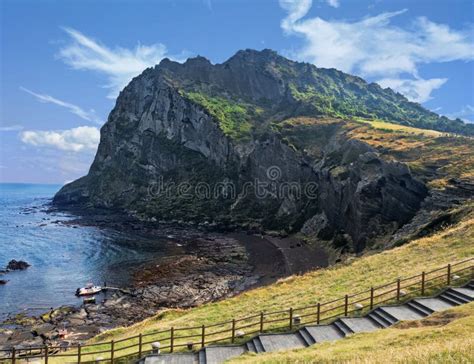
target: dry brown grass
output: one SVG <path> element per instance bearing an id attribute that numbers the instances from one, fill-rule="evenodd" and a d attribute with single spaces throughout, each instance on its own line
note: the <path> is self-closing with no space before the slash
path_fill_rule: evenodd
<path id="1" fill-rule="evenodd" d="M 456 178 L 474 181 L 474 138 L 456 136 L 433 131 L 408 127 L 376 121 L 371 123 L 365 122 L 360 123 L 348 122 L 346 128 L 349 137 L 361 140 L 378 149 L 382 155 L 389 159 L 394 159 L 408 164 L 414 175 L 428 183 L 431 188 L 444 188 L 448 185 L 451 178 Z"/>

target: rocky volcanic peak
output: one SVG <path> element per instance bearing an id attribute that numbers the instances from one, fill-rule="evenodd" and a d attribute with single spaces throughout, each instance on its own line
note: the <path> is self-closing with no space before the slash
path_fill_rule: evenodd
<path id="1" fill-rule="evenodd" d="M 292 232 L 301 231 L 310 237 L 328 241 L 338 248 L 359 251 L 381 239 L 387 238 L 414 215 L 428 192 L 423 184 L 413 179 L 407 167 L 400 163 L 383 161 L 373 149 L 364 143 L 349 139 L 340 127 L 342 120 L 329 129 L 303 134 L 303 140 L 315 138 L 311 145 L 319 150 L 318 156 L 307 153 L 306 146 L 290 143 L 279 125 L 288 118 L 304 115 L 318 115 L 324 111 L 326 89 L 365 93 L 385 91 L 360 79 L 335 70 L 321 70 L 311 65 L 288 60 L 269 50 L 258 51 L 246 50 L 238 53 L 222 64 L 213 65 L 203 57 L 192 58 L 182 64 L 165 59 L 158 66 L 146 70 L 124 89 L 101 132 L 100 145 L 88 175 L 62 188 L 53 200 L 57 206 L 88 208 L 100 207 L 129 212 L 144 217 L 175 221 L 214 222 L 220 226 L 271 229 Z M 334 98 L 332 104 L 349 100 L 341 93 L 341 99 Z"/>
<path id="2" fill-rule="evenodd" d="M 165 59 L 153 69 L 156 74 L 164 75 L 172 85 L 178 88 L 188 88 L 192 89 L 205 88 L 207 84 L 214 92 L 221 92 L 233 97 L 248 100 L 258 101 L 263 99 L 270 100 L 280 100 L 285 94 L 285 85 L 281 76 L 275 66 L 277 64 L 286 64 L 291 65 L 296 63 L 279 56 L 276 52 L 269 50 L 264 50 L 260 52 L 252 50 L 239 51 L 223 64 L 212 65 L 206 58 L 199 56 L 188 60 L 182 64 Z"/>

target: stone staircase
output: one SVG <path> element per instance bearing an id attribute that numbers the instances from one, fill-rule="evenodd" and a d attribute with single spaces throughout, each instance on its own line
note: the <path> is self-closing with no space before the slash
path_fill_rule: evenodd
<path id="1" fill-rule="evenodd" d="M 374 309 L 362 317 L 345 317 L 339 318 L 329 324 L 304 326 L 292 333 L 259 334 L 243 345 L 232 345 L 208 346 L 195 353 L 171 354 L 152 354 L 139 360 L 138 364 L 219 364 L 230 358 L 242 355 L 247 352 L 261 353 L 307 347 L 321 342 L 339 340 L 354 333 L 363 332 L 368 332 L 389 327 L 400 321 L 420 319 L 430 315 L 434 312 L 440 311 L 474 301 L 474 280 L 461 288 L 448 288 L 436 296 L 432 297 L 415 298 L 403 304 L 380 306 Z"/>

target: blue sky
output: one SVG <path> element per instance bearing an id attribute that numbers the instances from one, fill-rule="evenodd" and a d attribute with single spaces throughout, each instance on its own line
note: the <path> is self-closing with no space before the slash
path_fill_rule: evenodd
<path id="1" fill-rule="evenodd" d="M 1 7 L 0 182 L 63 183 L 85 175 L 94 156 L 99 137 L 98 130 L 113 107 L 117 93 L 135 75 L 166 57 L 181 61 L 196 55 L 205 56 L 215 63 L 223 62 L 239 49 L 250 48 L 256 49 L 271 48 L 292 59 L 311 62 L 321 67 L 334 67 L 393 88 L 438 113 L 474 121 L 474 2 L 470 0 L 366 0 L 124 0 L 1 0 Z"/>

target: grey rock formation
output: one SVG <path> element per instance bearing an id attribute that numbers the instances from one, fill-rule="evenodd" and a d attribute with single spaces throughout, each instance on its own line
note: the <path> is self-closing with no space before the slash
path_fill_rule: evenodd
<path id="1" fill-rule="evenodd" d="M 6 271 L 24 270 L 31 266 L 30 265 L 30 264 L 24 261 L 20 260 L 18 261 L 14 259 L 13 259 L 7 264 L 6 269 Z"/>
<path id="2" fill-rule="evenodd" d="M 63 187 L 53 200 L 56 205 L 66 208 L 108 208 L 158 220 L 208 221 L 226 226 L 239 226 L 295 232 L 300 230 L 307 235 L 330 241 L 337 247 L 358 251 L 391 234 L 413 217 L 428 192 L 423 184 L 413 179 L 407 167 L 400 163 L 383 161 L 374 149 L 334 131 L 320 146 L 320 157 L 309 156 L 302 149 L 289 144 L 282 135 L 269 126 L 272 122 L 307 113 L 308 109 L 295 100 L 289 91 L 290 83 L 284 69 L 296 69 L 299 74 L 311 73 L 311 82 L 316 82 L 310 65 L 291 62 L 268 50 L 260 52 L 242 51 L 223 64 L 213 65 L 203 57 L 191 59 L 182 65 L 168 60 L 134 78 L 118 97 L 116 105 L 102 129 L 100 145 L 88 175 Z M 227 136 L 214 116 L 205 108 L 186 97 L 182 90 L 200 92 L 258 105 L 268 105 L 264 120 L 255 118 L 250 138 L 239 140 Z M 307 80 L 302 76 L 296 80 L 303 85 Z M 353 78 L 352 82 L 357 83 L 361 79 Z"/>

